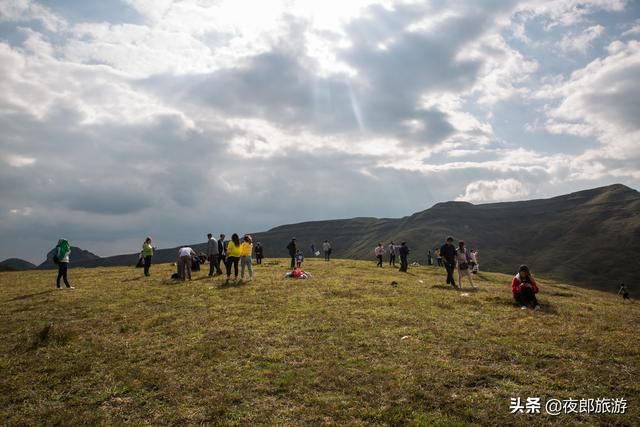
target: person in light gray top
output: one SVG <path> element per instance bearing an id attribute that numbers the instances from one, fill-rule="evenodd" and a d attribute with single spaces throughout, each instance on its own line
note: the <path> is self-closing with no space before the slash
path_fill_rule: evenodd
<path id="1" fill-rule="evenodd" d="M 211 233 L 206 236 L 208 237 L 207 246 L 207 257 L 209 264 L 209 276 L 213 276 L 215 268 L 217 274 L 223 274 L 219 266 L 219 263 L 217 259 L 219 255 L 218 241 L 215 239 Z"/>

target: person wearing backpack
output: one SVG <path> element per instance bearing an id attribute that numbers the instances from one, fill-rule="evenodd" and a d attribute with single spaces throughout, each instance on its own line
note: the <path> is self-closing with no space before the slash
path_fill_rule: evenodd
<path id="1" fill-rule="evenodd" d="M 147 237 L 144 242 L 142 248 L 142 253 L 144 265 L 144 276 L 150 276 L 150 272 L 151 260 L 154 253 L 154 248 L 152 245 L 152 241 L 151 237 Z"/>
<path id="2" fill-rule="evenodd" d="M 459 246 L 456 252 L 456 259 L 458 271 L 459 281 L 459 286 L 461 290 L 463 286 L 462 279 L 464 277 L 468 277 L 470 283 L 472 288 L 476 288 L 474 283 L 470 272 L 471 270 L 470 265 L 471 261 L 470 256 L 465 246 L 464 241 L 459 241 Z"/>
<path id="3" fill-rule="evenodd" d="M 58 243 L 52 252 L 53 252 L 53 260 L 58 266 L 58 274 L 56 282 L 56 288 L 61 289 L 60 285 L 60 281 L 62 278 L 67 289 L 75 289 L 75 287 L 71 286 L 68 280 L 68 265 L 70 261 L 70 257 L 71 249 L 70 245 L 66 239 L 59 239 Z"/>
<path id="4" fill-rule="evenodd" d="M 256 260 L 256 264 L 258 265 L 262 264 L 262 260 L 264 257 L 264 250 L 262 244 L 259 242 L 257 242 L 254 249 L 255 250 Z"/>
<path id="5" fill-rule="evenodd" d="M 382 267 L 383 261 L 383 257 L 385 253 L 384 247 L 383 247 L 382 243 L 379 243 L 377 247 L 374 250 L 374 254 L 376 257 L 378 261 L 377 263 L 377 267 Z"/>

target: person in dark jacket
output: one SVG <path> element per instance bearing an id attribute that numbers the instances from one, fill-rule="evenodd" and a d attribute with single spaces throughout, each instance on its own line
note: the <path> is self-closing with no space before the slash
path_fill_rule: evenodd
<path id="1" fill-rule="evenodd" d="M 254 248 L 256 259 L 256 263 L 257 265 L 262 264 L 262 260 L 264 257 L 264 252 L 262 244 L 259 242 L 257 242 Z"/>
<path id="2" fill-rule="evenodd" d="M 226 267 L 226 253 L 227 243 L 229 243 L 225 241 L 225 234 L 220 234 L 219 238 L 217 242 L 218 248 L 218 255 L 216 258 L 216 271 L 222 274 L 222 271 L 220 267 L 220 263 Z"/>
<path id="3" fill-rule="evenodd" d="M 450 235 L 446 240 L 445 244 L 440 248 L 440 255 L 441 257 L 447 272 L 447 276 L 446 283 L 451 285 L 452 287 L 457 288 L 454 277 L 454 273 L 456 262 L 456 249 L 453 243 L 453 239 Z"/>
<path id="4" fill-rule="evenodd" d="M 402 242 L 399 251 L 400 259 L 400 263 L 401 265 L 399 271 L 403 272 L 407 272 L 408 268 L 408 259 L 409 249 L 405 242 Z"/>
<path id="5" fill-rule="evenodd" d="M 294 237 L 289 243 L 286 248 L 287 248 L 289 254 L 291 259 L 291 269 L 294 269 L 296 265 L 296 252 L 297 254 L 296 238 Z"/>
<path id="6" fill-rule="evenodd" d="M 222 274 L 222 272 L 219 266 L 219 261 L 217 261 L 219 254 L 219 247 L 218 242 L 210 232 L 207 235 L 208 240 L 207 243 L 207 256 L 209 263 L 209 276 L 214 276 L 214 269 L 217 275 Z"/>

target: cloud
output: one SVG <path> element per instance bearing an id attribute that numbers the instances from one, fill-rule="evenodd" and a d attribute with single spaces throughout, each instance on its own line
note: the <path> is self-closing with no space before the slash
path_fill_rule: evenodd
<path id="1" fill-rule="evenodd" d="M 559 43 L 560 49 L 565 52 L 576 51 L 584 54 L 592 46 L 592 42 L 602 36 L 606 29 L 601 25 L 594 25 L 586 29 L 580 34 L 570 34 L 564 35 L 562 39 Z"/>
<path id="2" fill-rule="evenodd" d="M 465 193 L 457 197 L 455 200 L 472 202 L 503 201 L 518 200 L 526 197 L 531 193 L 526 188 L 523 183 L 515 179 L 500 179 L 495 181 L 480 180 L 471 183 L 466 186 Z"/>

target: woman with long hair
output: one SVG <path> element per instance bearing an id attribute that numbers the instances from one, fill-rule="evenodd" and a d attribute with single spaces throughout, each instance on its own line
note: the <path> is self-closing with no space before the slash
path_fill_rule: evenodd
<path id="1" fill-rule="evenodd" d="M 536 310 L 540 310 L 540 306 L 535 295 L 539 290 L 538 286 L 527 265 L 521 265 L 518 272 L 512 281 L 512 292 L 515 300 L 520 305 L 522 309 L 527 309 L 528 307 L 532 307 Z"/>
<path id="2" fill-rule="evenodd" d="M 241 245 L 240 240 L 238 234 L 234 233 L 232 236 L 231 241 L 229 241 L 226 251 L 226 265 L 227 281 L 231 280 L 230 279 L 231 271 L 232 264 L 234 268 L 234 281 L 237 281 L 238 275 L 238 266 L 241 253 Z"/>

